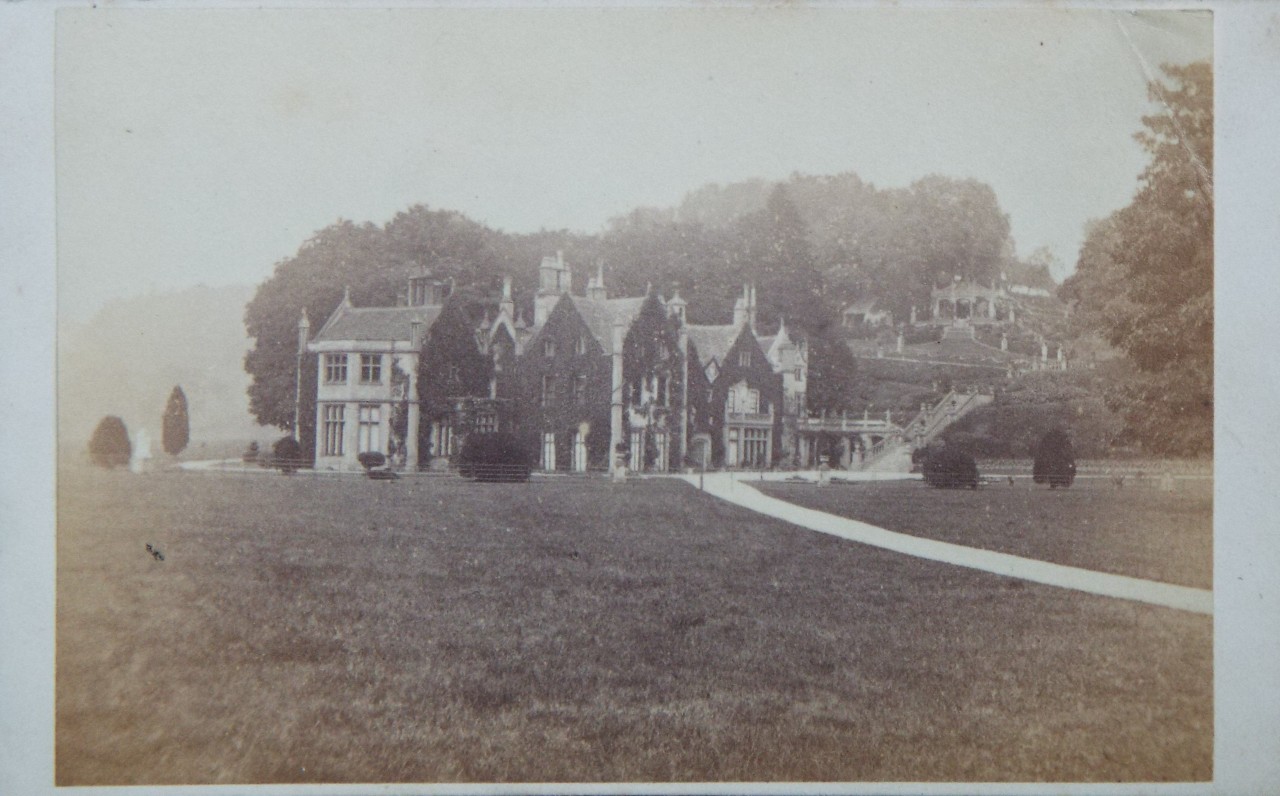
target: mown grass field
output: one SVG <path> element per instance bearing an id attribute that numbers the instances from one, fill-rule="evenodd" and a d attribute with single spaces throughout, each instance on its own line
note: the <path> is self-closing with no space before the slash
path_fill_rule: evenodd
<path id="1" fill-rule="evenodd" d="M 673 481 L 547 481 L 525 485 L 477 485 L 443 478 L 377 482 L 354 478 L 184 473 L 132 474 L 71 468 L 60 471 L 57 588 L 56 777 L 58 785 L 312 782 L 957 780 L 984 781 L 1202 781 L 1212 777 L 1212 622 L 1206 617 L 1015 581 L 868 548 L 752 515 Z M 163 563 L 145 553 L 148 542 L 164 551 Z M 946 498 L 948 493 L 920 493 L 918 501 Z"/>
<path id="2" fill-rule="evenodd" d="M 1172 494 L 1159 490 L 1153 481 L 1135 484 L 1131 478 L 1120 490 L 1107 478 L 1078 479 L 1070 489 L 1050 489 L 1021 476 L 1012 484 L 995 476 L 979 490 L 937 490 L 919 481 L 861 482 L 825 486 L 780 482 L 753 484 L 769 495 L 808 507 L 860 520 L 895 531 L 1089 569 L 1207 589 L 1212 587 L 1212 481 L 1208 479 L 1177 479 Z"/>

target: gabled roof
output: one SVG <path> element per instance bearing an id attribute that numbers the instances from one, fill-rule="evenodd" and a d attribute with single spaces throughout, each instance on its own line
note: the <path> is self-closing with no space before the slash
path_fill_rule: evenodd
<path id="1" fill-rule="evenodd" d="M 312 340 L 316 342 L 335 341 L 370 342 L 375 341 L 410 341 L 411 323 L 416 320 L 422 322 L 424 335 L 440 314 L 442 307 L 438 306 L 370 307 L 353 307 L 344 302 L 340 304 Z"/>
<path id="2" fill-rule="evenodd" d="M 695 345 L 703 366 L 713 360 L 718 363 L 722 363 L 741 331 L 741 326 L 731 325 L 685 325 L 690 341 Z"/>
<path id="3" fill-rule="evenodd" d="M 568 297 L 588 328 L 600 343 L 606 353 L 613 354 L 613 326 L 619 323 L 628 328 L 637 318 L 645 301 L 645 296 L 602 300 L 579 296 L 569 295 Z"/>

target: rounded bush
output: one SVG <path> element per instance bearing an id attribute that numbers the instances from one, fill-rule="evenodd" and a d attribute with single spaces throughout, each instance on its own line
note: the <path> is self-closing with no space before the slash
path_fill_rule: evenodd
<path id="1" fill-rule="evenodd" d="M 975 459 L 971 454 L 952 448 L 944 448 L 930 451 L 924 462 L 923 473 L 926 483 L 935 488 L 966 488 L 976 489 L 978 485 L 979 475 Z"/>
<path id="2" fill-rule="evenodd" d="M 371 451 L 359 453 L 357 459 L 362 466 L 367 470 L 371 470 L 374 468 L 379 468 L 385 466 L 387 461 L 386 456 L 380 452 Z"/>
<path id="3" fill-rule="evenodd" d="M 297 440 L 290 436 L 286 436 L 277 441 L 273 446 L 273 465 L 286 474 L 291 474 L 301 468 L 303 464 L 303 456 L 301 447 Z"/>
<path id="4" fill-rule="evenodd" d="M 95 465 L 109 468 L 128 465 L 132 454 L 132 446 L 124 423 L 118 416 L 107 416 L 100 421 L 89 443 L 89 452 L 91 460 Z"/>
<path id="5" fill-rule="evenodd" d="M 501 482 L 528 481 L 532 470 L 532 456 L 527 445 L 514 434 L 499 432 L 495 433 L 473 433 L 468 436 L 457 458 L 458 472 L 465 477 L 484 482 Z"/>
<path id="6" fill-rule="evenodd" d="M 1048 483 L 1051 488 L 1068 487 L 1073 483 L 1076 472 L 1075 458 L 1072 443 L 1066 432 L 1061 429 L 1053 429 L 1044 435 L 1036 446 L 1034 453 L 1033 480 L 1037 484 Z"/>

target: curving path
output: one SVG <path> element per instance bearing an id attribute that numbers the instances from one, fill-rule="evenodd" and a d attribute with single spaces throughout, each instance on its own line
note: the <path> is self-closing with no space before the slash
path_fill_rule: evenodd
<path id="1" fill-rule="evenodd" d="M 928 539 L 891 531 L 858 521 L 803 507 L 767 496 L 750 486 L 746 476 L 739 477 L 733 473 L 709 473 L 700 479 L 703 490 L 716 497 L 756 512 L 816 531 L 904 554 L 1043 584 L 1106 596 L 1142 602 L 1212 616 L 1213 600 L 1212 591 L 1066 566 L 1008 554 Z M 700 483 L 699 475 L 679 476 L 697 488 Z"/>

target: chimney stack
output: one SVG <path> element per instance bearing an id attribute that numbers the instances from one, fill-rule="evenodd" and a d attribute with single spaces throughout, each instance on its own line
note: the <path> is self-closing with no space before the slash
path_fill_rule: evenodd
<path id="1" fill-rule="evenodd" d="M 499 315 L 506 314 L 508 320 L 514 320 L 514 303 L 512 295 L 512 279 L 509 274 L 503 277 L 501 298 L 499 304 Z"/>

